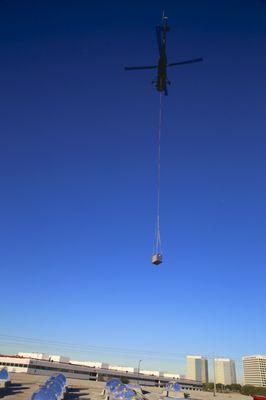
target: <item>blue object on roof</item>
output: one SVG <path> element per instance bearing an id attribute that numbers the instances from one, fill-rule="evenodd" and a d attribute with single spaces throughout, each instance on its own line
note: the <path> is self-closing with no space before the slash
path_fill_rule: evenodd
<path id="1" fill-rule="evenodd" d="M 126 390 L 119 392 L 115 392 L 113 396 L 113 399 L 116 400 L 132 400 L 141 399 L 141 397 L 138 397 L 138 396 L 135 390 L 129 389 L 127 388 Z"/>
<path id="2" fill-rule="evenodd" d="M 176 382 L 172 384 L 172 390 L 178 392 L 182 390 L 181 385 L 177 382 Z"/>
<path id="3" fill-rule="evenodd" d="M 42 390 L 38 390 L 40 391 L 33 393 L 32 397 L 31 395 L 31 400 L 45 400 L 45 398 Z"/>
<path id="4" fill-rule="evenodd" d="M 127 390 L 127 386 L 125 384 L 121 383 L 119 385 L 118 384 L 114 390 L 115 393 L 121 393 L 126 391 Z"/>
<path id="5" fill-rule="evenodd" d="M 32 395 L 31 400 L 56 400 L 61 399 L 65 388 L 66 380 L 65 376 L 62 374 L 57 374 L 49 377 L 46 381 L 41 388 Z"/>
<path id="6" fill-rule="evenodd" d="M 46 387 L 51 384 L 55 381 L 55 376 L 52 376 L 48 378 L 42 385 L 42 387 Z"/>
<path id="7" fill-rule="evenodd" d="M 130 389 L 126 389 L 128 390 L 124 392 L 123 395 L 124 399 L 132 399 L 133 397 L 135 398 L 137 394 L 136 394 L 135 390 Z"/>
<path id="8" fill-rule="evenodd" d="M 180 392 L 182 389 L 181 385 L 177 382 L 175 381 L 171 381 L 166 385 L 166 389 L 169 390 L 176 392 Z"/>
<path id="9" fill-rule="evenodd" d="M 54 393 L 53 393 L 48 389 L 44 388 L 42 388 L 40 389 L 32 395 L 31 400 L 57 400 L 57 398 Z"/>
<path id="10" fill-rule="evenodd" d="M 66 382 L 66 378 L 63 374 L 59 373 L 61 374 L 56 375 L 56 377 L 61 383 L 62 381 L 62 385 L 65 386 Z"/>
<path id="11" fill-rule="evenodd" d="M 55 380 L 47 385 L 47 389 L 51 391 L 55 394 L 56 397 L 58 397 L 62 395 L 63 389 L 58 380 L 55 379 Z"/>
<path id="12" fill-rule="evenodd" d="M 106 390 L 110 391 L 111 392 L 115 391 L 116 388 L 122 384 L 121 380 L 117 378 L 113 378 L 113 379 L 108 380 L 106 384 Z"/>
<path id="13" fill-rule="evenodd" d="M 0 380 L 9 381 L 9 374 L 6 368 L 4 368 L 0 370 Z"/>

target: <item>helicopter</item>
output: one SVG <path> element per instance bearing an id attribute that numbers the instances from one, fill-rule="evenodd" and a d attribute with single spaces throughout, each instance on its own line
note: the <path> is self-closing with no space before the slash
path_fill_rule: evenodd
<path id="1" fill-rule="evenodd" d="M 167 71 L 168 67 L 178 66 L 181 65 L 199 62 L 203 61 L 203 58 L 197 58 L 168 64 L 167 60 L 166 47 L 166 36 L 168 31 L 169 33 L 170 28 L 168 24 L 168 19 L 163 12 L 162 20 L 162 24 L 157 26 L 156 27 L 156 34 L 159 53 L 159 59 L 157 65 L 142 66 L 129 67 L 125 67 L 125 71 L 136 70 L 140 70 L 157 69 L 157 76 L 156 80 L 152 82 L 156 87 L 157 91 L 162 92 L 166 95 L 168 95 L 167 85 L 171 84 L 167 77 Z"/>

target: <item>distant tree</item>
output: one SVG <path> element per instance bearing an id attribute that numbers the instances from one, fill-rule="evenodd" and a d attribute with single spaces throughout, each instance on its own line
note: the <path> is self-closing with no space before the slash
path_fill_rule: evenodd
<path id="1" fill-rule="evenodd" d="M 264 387 L 257 387 L 250 385 L 244 385 L 241 390 L 241 393 L 247 395 L 266 395 L 266 388 Z"/>
<path id="2" fill-rule="evenodd" d="M 203 386 L 203 390 L 206 391 L 212 391 L 214 388 L 214 384 L 212 383 L 204 383 Z"/>
<path id="3" fill-rule="evenodd" d="M 233 392 L 241 392 L 242 386 L 239 384 L 230 384 L 232 385 L 227 385 L 225 386 L 226 390 Z"/>
<path id="4" fill-rule="evenodd" d="M 248 387 L 246 390 L 246 386 L 243 386 L 242 391 L 243 389 L 248 391 L 252 395 L 261 395 L 266 396 L 266 387 L 253 387 L 255 386 Z"/>
<path id="5" fill-rule="evenodd" d="M 223 384 L 219 383 L 216 384 L 216 389 L 220 391 L 223 390 L 224 386 Z"/>
<path id="6" fill-rule="evenodd" d="M 256 394 L 256 390 L 259 389 L 254 386 L 250 385 L 244 385 L 241 390 L 241 393 L 245 395 L 249 395 Z"/>

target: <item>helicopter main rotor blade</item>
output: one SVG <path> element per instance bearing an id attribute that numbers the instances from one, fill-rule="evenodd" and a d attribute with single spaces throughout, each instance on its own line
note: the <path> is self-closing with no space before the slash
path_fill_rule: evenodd
<path id="1" fill-rule="evenodd" d="M 203 61 L 203 58 L 196 58 L 198 59 L 193 59 L 185 61 L 178 62 L 176 63 L 172 63 L 168 64 L 168 67 L 176 66 L 186 64 L 194 63 Z"/>
<path id="2" fill-rule="evenodd" d="M 152 65 L 154 66 L 147 66 L 131 67 L 125 67 L 125 70 L 141 70 L 152 69 L 156 69 L 157 67 L 157 65 Z"/>

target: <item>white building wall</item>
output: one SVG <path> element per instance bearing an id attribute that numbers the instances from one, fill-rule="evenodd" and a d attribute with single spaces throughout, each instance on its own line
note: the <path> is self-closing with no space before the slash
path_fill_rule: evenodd
<path id="1" fill-rule="evenodd" d="M 243 363 L 244 379 L 244 383 L 250 385 L 258 386 L 262 387 L 266 387 L 266 355 L 254 355 L 252 356 L 246 356 L 242 358 Z"/>
<path id="2" fill-rule="evenodd" d="M 237 383 L 236 380 L 236 376 L 235 363 L 233 360 L 225 358 L 218 358 L 214 360 L 215 370 L 215 375 L 216 383 L 220 383 L 224 385 L 229 385 Z"/>
<path id="3" fill-rule="evenodd" d="M 69 363 L 70 359 L 71 358 L 59 355 L 49 355 L 49 360 L 54 362 L 58 362 Z"/>
<path id="4" fill-rule="evenodd" d="M 9 372 L 25 372 L 29 374 L 40 375 L 52 375 L 57 371 L 58 373 L 63 371 L 64 375 L 68 378 L 80 379 L 93 380 L 97 380 L 97 371 L 91 371 L 85 366 L 74 366 L 68 363 L 52 362 L 48 360 L 34 359 L 33 358 L 29 359 L 9 356 L 5 357 L 0 357 L 0 367 L 6 367 Z M 7 365 L 2 365 L 5 363 Z"/>
<path id="5" fill-rule="evenodd" d="M 43 353 L 31 352 L 33 353 L 23 352 L 19 352 L 17 355 L 21 357 L 30 358 L 32 358 L 42 360 L 47 360 L 48 362 L 49 358 L 49 355 Z"/>
<path id="6" fill-rule="evenodd" d="M 169 373 L 163 373 L 163 375 L 165 378 L 176 379 L 180 379 L 180 375 L 179 374 Z"/>
<path id="7" fill-rule="evenodd" d="M 68 361 L 72 364 L 86 366 L 87 366 L 94 368 L 106 368 L 104 367 L 103 367 L 103 363 L 94 361 L 85 361 L 73 360 Z"/>
<path id="8" fill-rule="evenodd" d="M 0 357 L 0 369 L 4 368 L 3 367 L 7 368 L 8 372 L 10 372 L 23 373 L 21 372 L 27 373 L 28 371 L 28 367 L 30 360 L 28 359 L 13 358 L 10 363 L 10 357 Z M 7 366 L 6 367 L 5 363 L 12 364 Z"/>
<path id="9" fill-rule="evenodd" d="M 187 379 L 189 379 L 199 381 L 205 383 L 209 382 L 208 381 L 208 361 L 205 357 L 199 356 L 187 356 L 187 375 L 186 373 Z"/>
<path id="10" fill-rule="evenodd" d="M 109 369 L 111 370 L 115 370 L 119 371 L 128 372 L 134 373 L 135 372 L 135 368 L 133 367 L 125 366 L 109 365 Z"/>
<path id="11" fill-rule="evenodd" d="M 159 371 L 149 370 L 140 370 L 140 374 L 149 375 L 158 376 L 158 377 L 160 376 L 160 372 Z"/>

